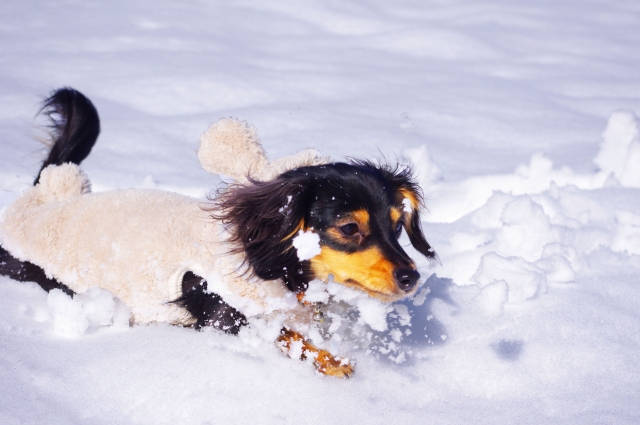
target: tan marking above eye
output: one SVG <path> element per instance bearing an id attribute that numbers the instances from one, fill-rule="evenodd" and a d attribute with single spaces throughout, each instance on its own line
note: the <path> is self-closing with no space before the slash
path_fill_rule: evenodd
<path id="1" fill-rule="evenodd" d="M 420 203 L 418 197 L 414 192 L 407 189 L 400 189 L 399 191 L 402 197 L 402 198 L 406 198 L 410 200 L 412 208 L 415 210 L 419 209 Z"/>
<path id="2" fill-rule="evenodd" d="M 328 228 L 327 232 L 333 239 L 340 239 L 351 238 L 345 235 L 338 229 L 342 226 L 352 223 L 358 224 L 358 232 L 363 238 L 370 234 L 369 213 L 363 209 L 361 210 L 357 210 L 343 215 L 334 223 L 332 227 Z"/>
<path id="3" fill-rule="evenodd" d="M 394 207 L 393 206 L 390 210 L 390 216 L 392 224 L 395 229 L 395 224 L 402 218 L 404 214 L 402 210 L 398 208 Z"/>
<path id="4" fill-rule="evenodd" d="M 400 290 L 395 282 L 394 271 L 397 266 L 387 259 L 377 247 L 351 253 L 339 251 L 323 245 L 320 254 L 310 260 L 314 277 L 326 280 L 331 273 L 337 282 L 363 290 L 371 296 L 387 302 L 398 300 L 410 295 Z"/>
<path id="5" fill-rule="evenodd" d="M 357 223 L 360 230 L 364 235 L 368 234 L 370 229 L 369 222 L 370 219 L 368 211 L 363 209 L 354 211 L 349 214 L 354 218 Z"/>

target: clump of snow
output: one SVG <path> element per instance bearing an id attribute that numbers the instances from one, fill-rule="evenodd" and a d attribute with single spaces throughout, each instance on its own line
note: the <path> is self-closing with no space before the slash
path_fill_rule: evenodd
<path id="1" fill-rule="evenodd" d="M 398 318 L 398 322 L 400 326 L 409 326 L 411 323 L 411 315 L 407 306 L 402 304 L 393 304 L 393 308 L 397 314 Z M 414 305 L 416 305 L 415 303 L 414 301 Z"/>
<path id="2" fill-rule="evenodd" d="M 82 303 L 75 300 L 61 290 L 56 288 L 50 291 L 47 300 L 47 304 L 52 320 L 53 332 L 61 336 L 70 337 L 78 337 L 84 335 L 89 326 L 89 322 L 82 308 Z"/>
<path id="3" fill-rule="evenodd" d="M 603 141 L 599 152 L 594 161 L 600 168 L 604 174 L 612 174 L 619 181 L 622 186 L 629 187 L 640 187 L 640 141 L 637 117 L 631 112 L 616 112 L 611 115 L 609 119 L 608 124 L 603 134 Z"/>
<path id="4" fill-rule="evenodd" d="M 343 356 L 347 354 L 368 353 L 377 357 L 382 356 L 395 362 L 405 361 L 412 354 L 401 343 L 407 335 L 411 335 L 412 319 L 413 314 L 406 305 L 384 303 L 360 290 L 346 286 L 336 281 L 330 275 L 327 282 L 317 280 L 311 281 L 303 299 L 306 302 L 316 303 L 314 316 L 320 315 L 305 332 L 311 341 L 319 347 L 329 350 L 332 354 Z M 425 288 L 417 295 L 419 304 L 425 302 L 429 289 Z"/>
<path id="5" fill-rule="evenodd" d="M 383 331 L 387 330 L 387 315 L 394 309 L 389 305 L 381 302 L 375 299 L 362 297 L 357 300 L 357 307 L 360 313 L 360 321 L 364 324 L 366 324 L 376 331 Z"/>
<path id="6" fill-rule="evenodd" d="M 322 281 L 318 279 L 315 279 L 309 282 L 308 287 L 304 294 L 304 301 L 313 303 L 316 302 L 320 302 L 325 303 L 329 301 L 329 294 L 327 291 L 327 285 Z"/>
<path id="7" fill-rule="evenodd" d="M 494 282 L 505 282 L 508 286 L 508 301 L 511 303 L 521 303 L 537 295 L 546 291 L 546 278 L 544 272 L 535 265 L 519 257 L 504 258 L 493 251 L 484 255 L 481 260 L 481 263 L 476 273 L 472 278 L 482 288 Z"/>
<path id="8" fill-rule="evenodd" d="M 336 281 L 331 276 L 327 283 L 317 279 L 310 282 L 307 290 L 304 295 L 304 301 L 310 302 L 333 303 L 337 303 L 342 302 L 349 306 L 353 307 L 358 311 L 359 315 L 358 323 L 361 325 L 366 325 L 377 331 L 383 331 L 387 330 L 387 316 L 394 308 L 387 303 L 384 303 L 374 298 L 372 298 L 364 292 L 360 290 L 348 287 Z"/>
<path id="9" fill-rule="evenodd" d="M 249 325 L 240 329 L 238 336 L 241 342 L 247 346 L 254 347 L 265 346 L 266 344 L 271 345 L 279 336 L 284 324 L 285 318 L 283 315 L 270 315 L 272 316 L 260 317 L 257 316 L 247 317 Z"/>
<path id="10" fill-rule="evenodd" d="M 479 308 L 487 315 L 492 316 L 496 316 L 502 314 L 505 304 L 508 300 L 509 286 L 505 280 L 499 280 L 488 284 L 483 287 L 478 295 L 474 299 Z"/>
<path id="11" fill-rule="evenodd" d="M 529 261 L 539 260 L 544 245 L 557 241 L 550 222 L 541 205 L 534 202 L 530 197 L 525 195 L 517 198 L 505 205 L 500 216 L 501 226 L 495 236 L 499 251 L 510 255 L 519 256 Z"/>
<path id="12" fill-rule="evenodd" d="M 293 239 L 292 243 L 297 251 L 297 256 L 300 261 L 308 260 L 321 253 L 320 240 L 319 235 L 311 230 L 308 231 L 300 230 L 297 236 Z"/>
<path id="13" fill-rule="evenodd" d="M 636 214 L 630 211 L 616 210 L 616 216 L 617 226 L 615 235 L 611 243 L 611 249 L 615 251 L 625 251 L 631 254 L 635 254 L 640 255 L 640 214 Z"/>
<path id="14" fill-rule="evenodd" d="M 569 283 L 575 281 L 575 271 L 572 267 L 570 262 L 566 256 L 562 255 L 554 255 L 544 256 L 543 254 L 543 258 L 535 262 L 535 265 L 540 269 L 544 271 L 546 280 L 549 283 Z"/>
<path id="15" fill-rule="evenodd" d="M 301 340 L 294 340 L 290 341 L 289 346 L 287 353 L 292 359 L 301 359 L 301 358 L 303 354 L 303 341 Z"/>
<path id="16" fill-rule="evenodd" d="M 421 289 L 414 295 L 412 303 L 416 306 L 421 306 L 426 300 L 427 296 L 430 291 L 430 287 L 426 287 Z"/>
<path id="17" fill-rule="evenodd" d="M 126 329 L 129 325 L 131 310 L 110 292 L 100 288 L 92 288 L 80 294 L 76 294 L 73 298 L 57 288 L 50 291 L 47 298 L 47 304 L 51 318 L 53 330 L 57 335 L 72 338 L 81 336 L 88 332 L 93 332 L 101 328 Z"/>
<path id="18" fill-rule="evenodd" d="M 407 198 L 404 198 L 402 202 L 404 212 L 411 213 L 412 211 L 412 205 L 411 201 Z"/>

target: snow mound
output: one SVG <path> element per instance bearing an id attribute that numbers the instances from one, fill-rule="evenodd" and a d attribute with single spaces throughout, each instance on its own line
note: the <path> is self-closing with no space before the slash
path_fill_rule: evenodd
<path id="1" fill-rule="evenodd" d="M 637 117 L 631 112 L 617 112 L 612 114 L 609 119 L 608 124 L 602 136 L 603 140 L 600 150 L 594 161 L 600 168 L 602 173 L 614 176 L 623 187 L 640 187 L 640 141 Z"/>
<path id="2" fill-rule="evenodd" d="M 508 299 L 509 287 L 508 283 L 502 279 L 497 281 L 493 281 L 483 286 L 479 294 L 475 297 L 475 301 L 479 308 L 488 316 L 497 316 L 503 313 L 504 306 Z"/>
<path id="3" fill-rule="evenodd" d="M 519 165 L 513 174 L 474 176 L 457 183 L 443 182 L 435 183 L 432 177 L 421 182 L 426 193 L 431 213 L 426 219 L 431 222 L 451 223 L 487 204 L 494 193 L 501 192 L 514 196 L 527 194 L 532 195 L 571 186 L 584 190 L 595 190 L 610 186 L 619 186 L 631 188 L 640 188 L 640 140 L 637 117 L 631 112 L 616 112 L 610 116 L 599 151 L 593 161 L 601 169 L 597 172 L 588 174 L 579 174 L 567 167 L 555 168 L 553 162 L 542 153 L 533 154 L 528 165 Z M 438 168 L 428 159 L 425 172 L 429 176 L 434 176 L 432 170 Z M 416 155 L 421 156 L 417 150 Z"/>
<path id="4" fill-rule="evenodd" d="M 82 293 L 71 297 L 59 289 L 54 289 L 49 292 L 47 299 L 47 305 L 51 319 L 53 332 L 60 337 L 76 338 L 103 328 L 110 328 L 121 330 L 128 328 L 131 315 L 130 309 L 110 292 L 100 288 L 92 288 Z"/>
<path id="5" fill-rule="evenodd" d="M 544 273 L 539 268 L 523 259 L 518 257 L 505 258 L 493 252 L 484 255 L 476 273 L 472 278 L 482 288 L 494 283 L 500 283 L 499 287 L 506 283 L 508 287 L 508 302 L 517 304 L 522 302 L 546 291 L 546 279 Z"/>

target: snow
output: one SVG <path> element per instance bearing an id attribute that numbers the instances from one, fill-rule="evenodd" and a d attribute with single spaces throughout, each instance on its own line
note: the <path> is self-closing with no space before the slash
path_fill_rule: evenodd
<path id="1" fill-rule="evenodd" d="M 603 142 L 600 150 L 594 161 L 599 167 L 602 172 L 606 174 L 612 174 L 619 181 L 622 186 L 631 187 L 640 187 L 640 143 L 637 119 L 633 113 L 628 111 L 613 113 L 603 134 Z"/>
<path id="2" fill-rule="evenodd" d="M 411 202 L 408 198 L 404 198 L 402 202 L 404 212 L 411 213 L 412 211 L 412 206 Z"/>
<path id="3" fill-rule="evenodd" d="M 640 9 L 632 0 L 608 1 L 507 2 L 502 0 L 289 2 L 116 1 L 99 3 L 28 0 L 0 3 L 0 211 L 32 182 L 42 157 L 33 120 L 42 96 L 65 84 L 79 89 L 93 100 L 102 119 L 102 135 L 83 167 L 96 191 L 127 187 L 153 187 L 203 198 L 222 181 L 199 168 L 195 152 L 199 135 L 220 117 L 235 116 L 256 126 L 271 160 L 312 146 L 335 159 L 347 157 L 411 160 L 424 191 L 426 206 L 422 226 L 441 262 L 431 265 L 409 247 L 423 277 L 414 297 L 388 306 L 332 281 L 312 283 L 309 302 L 324 302 L 323 320 L 308 329 L 313 342 L 356 363 L 355 374 L 349 381 L 317 376 L 309 363 L 288 359 L 274 344 L 283 322 L 255 317 L 238 337 L 159 324 L 127 327 L 127 309 L 107 292 L 95 289 L 73 300 L 61 293 L 0 277 L 0 423 L 210 424 L 215 423 L 636 423 L 640 422 L 640 284 L 640 146 L 639 125 Z"/>
<path id="4" fill-rule="evenodd" d="M 59 289 L 51 290 L 47 297 L 47 302 L 53 333 L 59 336 L 72 338 L 82 336 L 91 331 L 96 331 L 102 328 L 109 328 L 119 330 L 124 330 L 129 327 L 131 312 L 129 308 L 107 290 L 96 288 L 92 288 L 72 298 Z M 42 322 L 46 318 L 41 318 Z"/>
<path id="5" fill-rule="evenodd" d="M 292 243 L 296 251 L 297 256 L 300 261 L 309 260 L 321 253 L 320 240 L 319 235 L 311 230 L 308 231 L 300 230 L 297 236 L 293 237 Z"/>
<path id="6" fill-rule="evenodd" d="M 358 298 L 357 306 L 360 313 L 359 321 L 360 320 L 362 324 L 367 324 L 373 329 L 381 332 L 387 330 L 387 316 L 393 309 L 393 307 L 382 303 L 375 299 L 366 297 Z M 395 329 L 391 332 L 398 331 L 399 330 Z"/>

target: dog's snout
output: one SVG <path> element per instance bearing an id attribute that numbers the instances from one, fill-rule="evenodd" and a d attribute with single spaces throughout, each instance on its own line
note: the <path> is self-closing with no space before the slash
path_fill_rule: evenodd
<path id="1" fill-rule="evenodd" d="M 397 284 L 400 289 L 406 292 L 409 292 L 414 289 L 421 275 L 415 270 L 409 269 L 399 269 L 394 272 L 394 276 Z"/>

